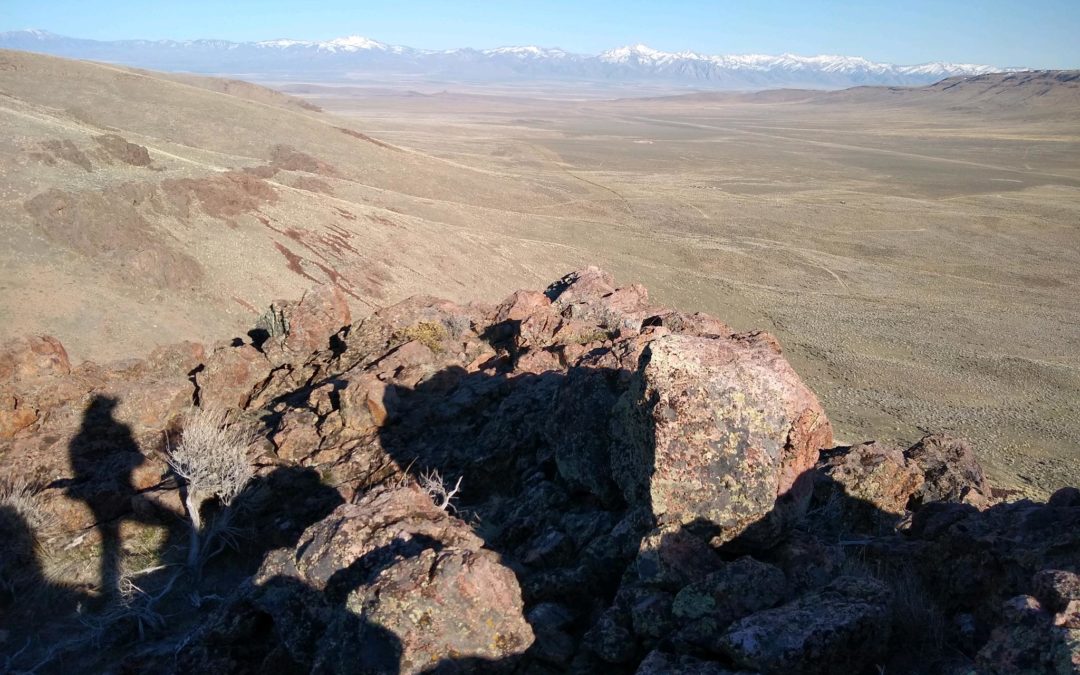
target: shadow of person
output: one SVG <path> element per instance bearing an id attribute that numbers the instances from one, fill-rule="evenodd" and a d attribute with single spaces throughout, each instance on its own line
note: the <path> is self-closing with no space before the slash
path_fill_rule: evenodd
<path id="1" fill-rule="evenodd" d="M 36 653 L 28 648 L 42 637 L 40 628 L 44 620 L 67 613 L 85 598 L 82 594 L 70 588 L 52 582 L 46 577 L 39 558 L 37 535 L 22 513 L 10 505 L 1 505 L 0 510 L 0 630 L 5 633 L 6 641 L 0 644 L 0 672 L 17 672 L 23 656 L 28 664 Z"/>
<path id="2" fill-rule="evenodd" d="M 74 604 L 79 594 L 69 589 L 51 584 L 45 577 L 39 560 L 37 535 L 22 514 L 12 506 L 2 505 L 0 509 L 0 611 L 0 617 L 9 617 L 13 609 L 24 603 L 40 608 L 35 600 L 44 597 L 51 609 L 56 609 L 58 605 L 68 606 Z M 0 622 L 0 628 L 11 629 L 10 625 Z"/>
<path id="3" fill-rule="evenodd" d="M 121 561 L 120 525 L 122 521 L 131 511 L 133 497 L 138 493 L 132 481 L 132 472 L 146 461 L 132 435 L 130 428 L 113 417 L 119 400 L 103 395 L 95 395 L 84 412 L 80 430 L 69 444 L 69 456 L 74 476 L 66 491 L 69 497 L 84 502 L 93 513 L 94 525 L 101 536 L 101 552 L 99 572 L 99 588 L 102 599 L 106 602 L 114 601 L 119 592 Z"/>

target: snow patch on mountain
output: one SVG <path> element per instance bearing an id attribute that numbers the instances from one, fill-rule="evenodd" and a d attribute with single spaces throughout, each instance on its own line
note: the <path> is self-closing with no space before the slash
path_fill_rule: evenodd
<path id="1" fill-rule="evenodd" d="M 792 54 L 770 55 L 759 54 L 711 55 L 689 51 L 667 52 L 641 44 L 618 47 L 593 56 L 533 45 L 475 49 L 421 50 L 354 35 L 322 41 L 278 39 L 255 42 L 233 42 L 221 40 L 127 40 L 108 42 L 70 38 L 39 30 L 0 32 L 0 46 L 165 70 L 256 75 L 285 74 L 329 79 L 360 74 L 381 75 L 407 74 L 438 78 L 512 81 L 531 78 L 625 83 L 652 81 L 707 88 L 756 89 L 787 87 L 841 88 L 858 85 L 924 85 L 949 77 L 978 75 L 1006 70 L 987 65 L 936 62 L 912 65 L 881 64 L 861 57 L 834 55 L 801 56 Z"/>

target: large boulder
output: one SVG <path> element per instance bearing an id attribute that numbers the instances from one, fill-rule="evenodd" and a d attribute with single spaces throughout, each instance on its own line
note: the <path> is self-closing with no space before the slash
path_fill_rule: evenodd
<path id="1" fill-rule="evenodd" d="M 595 266 L 590 266 L 579 270 L 572 272 L 550 285 L 544 294 L 561 310 L 565 310 L 576 304 L 587 304 L 594 302 L 616 290 L 614 278 L 611 274 Z"/>
<path id="2" fill-rule="evenodd" d="M 254 386 L 269 376 L 272 367 L 263 352 L 250 344 L 238 345 L 219 345 L 209 356 L 204 366 L 196 375 L 200 405 L 207 407 L 241 408 L 246 406 L 251 399 Z"/>
<path id="3" fill-rule="evenodd" d="M 786 361 L 772 336 L 759 333 L 731 338 L 664 334 L 648 344 L 641 366 L 620 404 L 611 431 L 619 439 L 612 448 L 612 471 L 628 502 L 648 505 L 660 523 L 705 524 L 716 529 L 714 541 L 724 543 L 741 536 L 759 542 L 774 540 L 785 525 L 804 511 L 811 485 L 806 475 L 818 459 L 819 449 L 832 445 L 832 428 L 819 402 Z"/>
<path id="4" fill-rule="evenodd" d="M 434 505 L 429 495 L 415 486 L 375 489 L 353 504 L 344 505 L 305 532 L 295 550 L 282 550 L 266 559 L 255 578 L 251 602 L 268 614 L 283 632 L 298 626 L 318 626 L 318 630 L 297 630 L 280 636 L 293 659 L 319 672 L 384 672 L 419 673 L 443 660 L 472 658 L 506 660 L 524 652 L 533 643 L 533 633 L 525 617 L 517 579 L 467 526 Z M 298 603 L 308 607 L 299 612 Z"/>
<path id="5" fill-rule="evenodd" d="M 561 382 L 546 432 L 554 451 L 556 465 L 562 478 L 572 487 L 590 492 L 606 502 L 611 502 L 618 490 L 611 476 L 609 421 L 610 412 L 617 399 L 617 391 L 612 382 L 612 374 L 597 370 L 574 369 Z"/>
<path id="6" fill-rule="evenodd" d="M 296 302 L 275 302 L 257 322 L 257 328 L 267 331 L 265 337 L 275 339 L 286 352 L 303 356 L 315 351 L 328 348 L 330 337 L 352 322 L 347 300 L 341 288 L 335 284 L 321 284 L 311 288 Z"/>
<path id="7" fill-rule="evenodd" d="M 745 556 L 727 564 L 720 570 L 701 580 L 683 587 L 674 598 L 672 612 L 679 627 L 673 643 L 690 651 L 723 652 L 717 641 L 733 622 L 756 612 L 773 607 L 785 599 L 787 584 L 784 574 L 776 567 Z"/>
<path id="8" fill-rule="evenodd" d="M 703 580 L 690 584 L 680 590 L 674 601 L 673 612 L 679 620 L 712 619 L 723 629 L 735 621 L 758 611 L 770 608 L 784 599 L 787 583 L 784 575 L 777 567 L 745 556 L 726 564 L 720 570 L 711 574 Z"/>

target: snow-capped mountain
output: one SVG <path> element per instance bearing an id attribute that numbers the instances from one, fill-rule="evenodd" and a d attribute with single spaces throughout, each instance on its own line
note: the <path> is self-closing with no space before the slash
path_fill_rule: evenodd
<path id="1" fill-rule="evenodd" d="M 220 40 L 158 41 L 139 40 L 99 41 L 70 38 L 39 30 L 0 32 L 0 48 L 17 49 L 173 71 L 329 80 L 407 74 L 435 80 L 460 80 L 509 81 L 517 79 L 570 80 L 615 83 L 653 82 L 716 89 L 761 89 L 783 87 L 839 88 L 861 85 L 925 85 L 951 76 L 970 76 L 1005 70 L 994 66 L 935 62 L 915 65 L 885 64 L 850 56 L 744 55 L 708 55 L 691 52 L 664 52 L 641 44 L 621 47 L 595 55 L 574 54 L 560 49 L 535 46 L 511 46 L 489 49 L 423 50 L 388 44 L 357 35 L 322 41 L 281 39 L 253 42 L 233 42 Z"/>

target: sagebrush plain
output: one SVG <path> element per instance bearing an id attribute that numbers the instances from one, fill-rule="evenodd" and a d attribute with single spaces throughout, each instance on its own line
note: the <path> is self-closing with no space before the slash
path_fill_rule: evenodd
<path id="1" fill-rule="evenodd" d="M 797 369 L 823 398 L 843 441 L 917 438 L 924 430 L 946 430 L 972 438 L 991 472 L 1023 492 L 1038 494 L 1080 480 L 1075 456 L 1080 429 L 1080 128 L 1076 83 L 1000 77 L 915 90 L 867 88 L 831 93 L 790 91 L 623 99 L 561 99 L 545 91 L 403 92 L 371 87 L 282 86 L 380 138 L 465 166 L 488 170 L 535 185 L 573 185 L 579 192 L 529 214 L 493 211 L 474 227 L 543 245 L 545 259 L 593 260 L 614 270 L 620 279 L 645 283 L 660 302 L 715 314 L 740 329 L 763 328 L 777 334 Z"/>

